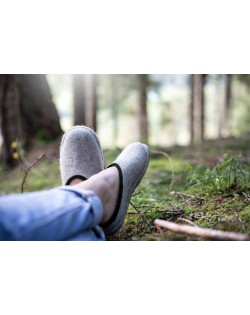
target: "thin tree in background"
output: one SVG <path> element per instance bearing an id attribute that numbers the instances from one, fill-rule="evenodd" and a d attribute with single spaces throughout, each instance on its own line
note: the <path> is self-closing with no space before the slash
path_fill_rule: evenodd
<path id="1" fill-rule="evenodd" d="M 204 139 L 204 89 L 205 75 L 203 74 L 192 74 L 191 77 L 191 93 L 190 116 L 190 128 L 191 142 L 198 144 L 202 142 Z"/>
<path id="2" fill-rule="evenodd" d="M 225 116 L 223 127 L 223 136 L 225 137 L 229 137 L 230 135 L 230 120 L 231 112 L 232 94 L 232 74 L 226 74 L 225 77 L 225 103 L 224 107 L 225 109 L 225 113 L 224 118 Z"/>
<path id="3" fill-rule="evenodd" d="M 81 74 L 74 74 L 73 77 L 73 88 L 74 108 L 74 125 L 84 125 L 86 124 L 85 105 L 84 84 L 84 76 Z"/>
<path id="4" fill-rule="evenodd" d="M 97 75 L 95 74 L 91 74 L 87 75 L 84 75 L 85 79 L 85 83 L 86 109 L 86 125 L 96 131 L 97 129 Z"/>
<path id="5" fill-rule="evenodd" d="M 120 84 L 119 76 L 117 75 L 112 74 L 110 75 L 111 91 L 111 107 L 112 113 L 113 131 L 113 142 L 114 146 L 117 146 L 118 134 L 118 124 L 119 126 L 118 119 L 118 114 L 119 90 L 119 82 Z"/>
<path id="6" fill-rule="evenodd" d="M 219 138 L 226 138 L 230 136 L 230 121 L 231 109 L 232 87 L 232 75 L 230 74 L 223 75 L 218 73 L 217 78 L 218 78 L 217 83 L 217 92 L 218 104 L 217 104 L 219 116 Z"/>
<path id="7" fill-rule="evenodd" d="M 194 83 L 193 76 L 195 75 L 190 75 L 190 81 L 189 79 L 190 89 L 190 98 L 189 115 L 189 120 L 190 136 L 191 142 L 194 142 Z"/>
<path id="8" fill-rule="evenodd" d="M 215 114 L 218 120 L 218 138 L 222 138 L 222 134 L 224 118 L 224 98 L 223 79 L 223 75 L 221 74 L 216 74 L 215 77 L 215 85 L 216 101 L 216 105 Z"/>
<path id="9" fill-rule="evenodd" d="M 147 91 L 149 82 L 148 81 L 148 75 L 146 74 L 139 74 L 137 75 L 138 79 L 138 112 L 139 132 L 139 139 L 141 142 L 148 143 L 148 126 L 147 105 Z"/>

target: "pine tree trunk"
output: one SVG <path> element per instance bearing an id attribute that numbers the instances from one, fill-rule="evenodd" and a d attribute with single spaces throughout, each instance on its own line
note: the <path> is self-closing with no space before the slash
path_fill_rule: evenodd
<path id="1" fill-rule="evenodd" d="M 218 138 L 222 138 L 223 129 L 224 113 L 224 106 L 223 102 L 224 98 L 222 91 L 222 76 L 221 74 L 217 74 L 216 77 L 216 114 L 218 117 Z"/>
<path id="2" fill-rule="evenodd" d="M 201 143 L 204 139 L 204 83 L 205 75 L 201 74 L 193 74 L 192 77 L 192 85 L 191 89 L 192 93 L 191 100 L 191 119 L 190 119 L 192 124 L 191 129 L 191 138 L 193 142 L 197 144 Z"/>
<path id="3" fill-rule="evenodd" d="M 148 79 L 148 75 L 146 74 L 139 74 L 138 77 L 139 91 L 138 104 L 138 111 L 139 131 L 139 139 L 141 142 L 148 143 L 148 127 L 147 106 L 147 95 Z"/>
<path id="4" fill-rule="evenodd" d="M 2 161 L 5 166 L 12 166 L 16 165 L 18 157 L 14 155 L 17 143 L 22 137 L 22 130 L 20 108 L 20 97 L 18 88 L 17 77 L 16 75 L 0 75 L 0 120 L 1 130 L 3 141 L 2 145 L 1 154 Z"/>
<path id="5" fill-rule="evenodd" d="M 86 116 L 86 125 L 96 131 L 97 129 L 97 75 L 93 74 L 90 75 L 85 75 L 86 89 L 86 94 L 85 92 L 86 98 L 86 107 L 87 111 Z"/>
<path id="6" fill-rule="evenodd" d="M 31 135 L 35 136 L 38 134 L 45 139 L 54 139 L 58 137 L 62 134 L 59 117 L 54 103 L 53 102 L 52 97 L 46 77 L 44 74 L 31 74 L 27 75 L 20 75 L 19 77 L 20 105 L 23 127 L 26 139 L 28 139 Z"/>
<path id="7" fill-rule="evenodd" d="M 61 136 L 62 132 L 60 125 L 59 118 L 56 108 L 52 100 L 52 96 L 45 75 L 40 74 L 38 75 L 0 75 L 0 122 L 3 141 L 1 153 L 3 164 L 12 166 L 16 164 L 17 155 L 15 151 L 16 141 L 18 139 L 23 148 L 27 148 L 32 139 L 38 136 L 43 138 L 45 140 L 55 139 L 60 136 Z"/>
<path id="8" fill-rule="evenodd" d="M 74 105 L 74 125 L 85 125 L 86 123 L 85 110 L 85 104 L 84 85 L 84 78 L 82 74 L 77 74 L 73 75 L 73 85 Z"/>
<path id="9" fill-rule="evenodd" d="M 194 84 L 193 75 L 190 75 L 190 100 L 189 115 L 189 119 L 190 137 L 191 143 L 195 142 L 194 141 Z"/>
<path id="10" fill-rule="evenodd" d="M 222 136 L 225 137 L 229 137 L 230 135 L 230 118 L 231 110 L 231 106 L 232 82 L 232 74 L 226 74 L 225 77 L 226 84 L 225 87 L 225 103 L 224 107 L 225 111 L 224 116 L 224 120 L 222 132 Z"/>
<path id="11" fill-rule="evenodd" d="M 117 79 L 118 81 L 118 76 L 116 75 L 112 75 L 111 73 L 110 77 L 111 83 L 111 99 L 112 113 L 113 131 L 113 142 L 114 146 L 117 146 L 118 134 L 118 129 L 119 131 L 118 124 L 118 104 L 119 100 L 118 93 L 119 84 L 116 84 Z"/>

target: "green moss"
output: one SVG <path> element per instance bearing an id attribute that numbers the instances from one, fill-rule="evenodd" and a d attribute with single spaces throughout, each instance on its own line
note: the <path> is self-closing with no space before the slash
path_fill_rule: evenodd
<path id="1" fill-rule="evenodd" d="M 111 240 L 197 240 L 198 238 L 175 234 L 168 231 L 159 232 L 154 225 L 154 220 L 158 218 L 178 223 L 184 223 L 180 219 L 187 219 L 202 227 L 230 231 L 250 233 L 250 189 L 249 185 L 250 153 L 245 140 L 240 141 L 231 139 L 227 141 L 208 142 L 198 147 L 182 148 L 178 147 L 172 149 L 170 155 L 174 169 L 174 178 L 169 161 L 166 157 L 153 154 L 146 174 L 131 200 L 135 208 L 130 204 L 124 225 L 117 234 L 107 239 Z M 51 159 L 43 158 L 29 171 L 24 184 L 24 191 L 32 191 L 52 188 L 61 185 L 58 159 Z M 0 168 L 0 193 L 11 193 L 20 192 L 23 179 L 25 174 L 21 165 L 15 169 L 6 173 Z M 235 177 L 230 175 L 230 186 L 228 175 L 230 171 L 234 173 L 228 162 L 232 156 L 240 155 L 241 155 L 234 166 L 237 172 L 237 185 L 231 185 Z M 110 164 L 121 151 L 117 149 L 104 151 L 106 164 Z M 214 174 L 210 174 L 218 163 L 221 179 L 221 190 L 214 186 Z M 201 183 L 195 185 L 189 181 L 194 169 L 198 169 L 195 180 Z M 224 152 L 229 152 L 228 146 L 232 153 L 222 160 Z M 170 194 L 173 190 L 180 194 Z M 203 179 L 204 175 L 209 178 Z"/>

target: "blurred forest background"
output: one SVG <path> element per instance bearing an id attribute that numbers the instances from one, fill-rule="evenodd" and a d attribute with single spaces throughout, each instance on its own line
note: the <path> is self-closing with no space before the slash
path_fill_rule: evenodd
<path id="1" fill-rule="evenodd" d="M 200 227 L 248 234 L 239 237 L 250 238 L 250 75 L 246 74 L 172 74 L 69 75 L 37 74 L 13 75 L 0 75 L 0 116 L 1 134 L 0 193 L 11 193 L 47 189 L 61 185 L 59 165 L 59 147 L 62 134 L 73 125 L 82 124 L 89 126 L 97 132 L 104 150 L 105 164 L 111 163 L 126 145 L 137 140 L 149 144 L 151 151 L 151 160 L 146 174 L 131 202 L 124 226 L 113 239 L 125 240 L 150 239 L 163 240 L 194 239 L 190 236 L 183 237 L 178 234 L 169 232 L 164 233 L 155 226 L 154 219 L 164 219 L 178 224 L 183 223 Z"/>
<path id="2" fill-rule="evenodd" d="M 34 138 L 43 141 L 48 141 L 60 137 L 63 132 L 75 124 L 84 124 L 96 130 L 104 148 L 117 147 L 123 147 L 131 142 L 139 140 L 154 146 L 167 147 L 175 145 L 187 146 L 191 143 L 200 143 L 207 139 L 217 139 L 243 135 L 249 131 L 250 121 L 250 75 L 212 74 L 173 75 L 161 74 L 88 75 L 54 75 L 0 75 L 0 108 L 1 130 L 1 149 L 2 163 L 6 165 L 15 165 L 16 154 L 13 155 L 17 139 L 20 147 L 28 149 Z"/>

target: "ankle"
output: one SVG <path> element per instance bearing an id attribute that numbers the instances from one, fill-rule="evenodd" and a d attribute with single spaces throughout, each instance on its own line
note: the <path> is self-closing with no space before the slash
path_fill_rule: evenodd
<path id="1" fill-rule="evenodd" d="M 74 186 L 83 182 L 84 181 L 78 178 L 75 178 L 69 182 L 69 183 L 70 186 Z"/>
<path id="2" fill-rule="evenodd" d="M 118 172 L 116 168 L 113 168 L 108 170 L 108 176 L 103 177 L 103 188 L 105 192 L 105 199 L 103 203 L 103 209 L 104 213 L 103 218 L 101 224 L 103 224 L 107 222 L 112 216 L 114 212 L 116 207 L 118 194 L 119 186 L 119 177 Z"/>
<path id="3" fill-rule="evenodd" d="M 102 224 L 106 223 L 111 217 L 115 209 L 116 205 L 119 187 L 119 176 L 118 172 L 116 168 L 111 168 L 103 171 L 93 176 L 87 180 L 77 184 L 78 188 L 90 190 L 99 197 L 102 203 L 103 209 L 103 217 L 101 223 Z M 72 183 L 73 185 L 73 180 Z"/>

